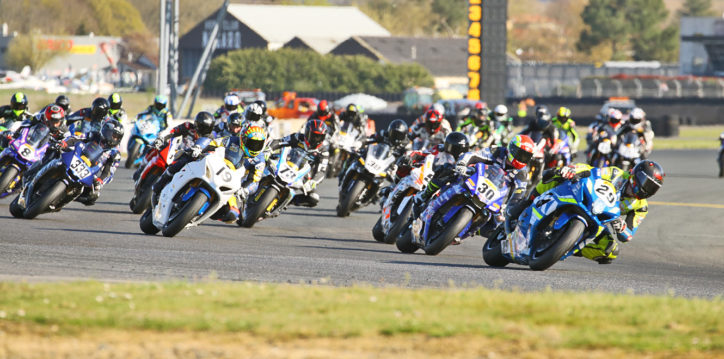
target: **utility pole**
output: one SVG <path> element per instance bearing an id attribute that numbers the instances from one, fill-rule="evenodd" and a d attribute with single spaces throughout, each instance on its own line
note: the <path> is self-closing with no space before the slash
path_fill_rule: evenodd
<path id="1" fill-rule="evenodd" d="M 168 9 L 169 26 L 171 34 L 171 38 L 169 42 L 170 48 L 169 65 L 170 73 L 169 77 L 170 81 L 170 108 L 171 112 L 174 117 L 178 116 L 177 105 L 178 88 L 179 56 L 178 46 L 179 36 L 179 4 L 180 0 L 169 0 Z"/>
<path id="2" fill-rule="evenodd" d="M 160 4 L 159 11 L 160 15 L 159 36 L 159 57 L 157 73 L 157 78 L 156 95 L 166 95 L 168 76 L 167 70 L 168 66 L 168 38 L 169 40 L 167 17 L 167 8 L 166 4 L 167 0 L 160 0 Z"/>

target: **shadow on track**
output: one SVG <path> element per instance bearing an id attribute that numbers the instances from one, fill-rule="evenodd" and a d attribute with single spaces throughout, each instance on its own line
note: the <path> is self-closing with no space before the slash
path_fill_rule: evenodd
<path id="1" fill-rule="evenodd" d="M 93 206 L 89 206 L 88 208 L 71 208 L 65 207 L 61 210 L 66 211 L 70 211 L 91 212 L 97 213 L 118 214 L 128 214 L 132 215 L 133 213 L 129 210 L 117 211 L 119 210 L 105 210 L 101 209 L 93 208 Z"/>
<path id="2" fill-rule="evenodd" d="M 135 236 L 154 237 L 143 233 L 133 232 L 120 232 L 116 231 L 98 230 L 83 229 L 63 228 L 49 228 L 36 228 L 41 230 L 56 231 L 75 232 L 88 233 L 105 234 L 122 235 Z"/>
<path id="3" fill-rule="evenodd" d="M 406 261 L 383 261 L 383 263 L 393 264 L 414 265 L 418 265 L 436 267 L 461 268 L 465 268 L 478 269 L 487 268 L 486 265 L 459 264 L 450 263 L 430 262 Z M 424 256 L 427 258 L 432 258 L 428 256 Z"/>
<path id="4" fill-rule="evenodd" d="M 337 247 L 315 246 L 311 246 L 306 245 L 302 246 L 299 246 L 299 247 L 315 249 L 319 249 L 339 251 L 365 252 L 370 253 L 391 253 L 390 251 L 376 250 L 371 249 L 353 248 Z"/>

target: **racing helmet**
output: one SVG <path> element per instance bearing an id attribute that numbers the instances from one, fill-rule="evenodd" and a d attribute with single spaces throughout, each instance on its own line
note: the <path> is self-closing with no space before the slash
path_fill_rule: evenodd
<path id="1" fill-rule="evenodd" d="M 507 150 L 507 162 L 513 167 L 517 169 L 521 169 L 528 165 L 533 155 L 535 148 L 534 143 L 530 137 L 526 135 L 517 135 L 508 143 Z"/>
<path id="2" fill-rule="evenodd" d="M 12 110 L 19 113 L 20 112 L 27 110 L 28 102 L 27 96 L 23 93 L 22 92 L 18 92 L 13 94 L 10 101 L 11 109 Z"/>
<path id="3" fill-rule="evenodd" d="M 61 106 L 54 104 L 53 105 L 47 106 L 43 114 L 42 118 L 42 122 L 47 126 L 52 129 L 58 128 L 63 122 L 65 118 L 65 113 Z"/>
<path id="4" fill-rule="evenodd" d="M 224 100 L 224 108 L 228 111 L 233 111 L 237 110 L 241 102 L 240 98 L 235 94 L 227 94 Z"/>
<path id="5" fill-rule="evenodd" d="M 557 113 L 557 119 L 562 123 L 568 120 L 571 116 L 571 111 L 569 108 L 565 107 L 560 107 Z"/>
<path id="6" fill-rule="evenodd" d="M 65 95 L 59 95 L 55 100 L 55 104 L 61 107 L 66 114 L 70 112 L 70 102 L 69 98 Z"/>
<path id="7" fill-rule="evenodd" d="M 407 124 L 401 119 L 396 119 L 389 124 L 387 130 L 387 137 L 390 143 L 394 146 L 401 146 L 409 142 L 408 135 L 409 128 Z"/>
<path id="8" fill-rule="evenodd" d="M 120 110 L 122 106 L 123 101 L 122 98 L 119 93 L 111 93 L 113 94 L 109 95 L 108 100 L 110 104 L 110 108 L 111 112 L 114 112 Z"/>
<path id="9" fill-rule="evenodd" d="M 153 106 L 157 111 L 161 111 L 166 108 L 166 107 L 168 100 L 166 97 L 167 96 L 159 95 L 154 98 L 154 102 Z"/>
<path id="10" fill-rule="evenodd" d="M 652 196 L 662 187 L 665 174 L 662 167 L 656 162 L 649 160 L 643 160 L 634 166 L 631 171 L 631 175 L 629 179 L 631 190 L 636 198 L 641 199 L 645 199 Z"/>
<path id="11" fill-rule="evenodd" d="M 461 132 L 455 132 L 448 134 L 445 139 L 443 150 L 451 155 L 457 160 L 459 159 L 460 155 L 465 153 L 469 151 L 469 142 L 467 136 Z"/>
<path id="12" fill-rule="evenodd" d="M 321 116 L 325 116 L 329 115 L 330 111 L 329 105 L 327 100 L 321 100 L 317 106 L 317 113 Z"/>
<path id="13" fill-rule="evenodd" d="M 265 114 L 267 113 L 267 109 L 268 109 L 267 103 L 263 100 L 257 100 L 252 103 L 254 103 L 258 105 L 262 108 L 262 113 Z"/>
<path id="14" fill-rule="evenodd" d="M 109 101 L 104 98 L 100 97 L 93 100 L 91 108 L 91 119 L 94 121 L 98 121 L 103 120 L 107 116 L 109 111 L 110 105 Z"/>
<path id="15" fill-rule="evenodd" d="M 304 128 L 304 143 L 307 150 L 311 150 L 318 149 L 323 143 L 325 139 L 328 128 L 324 121 L 317 119 L 313 119 L 307 121 Z"/>
<path id="16" fill-rule="evenodd" d="M 495 120 L 499 122 L 507 121 L 508 117 L 508 107 L 502 104 L 498 104 L 494 109 L 493 114 Z"/>
<path id="17" fill-rule="evenodd" d="M 244 153 L 248 156 L 253 158 L 259 155 L 264 149 L 266 142 L 267 138 L 267 134 L 265 129 L 259 126 L 249 126 L 244 132 L 241 136 L 241 142 Z"/>
<path id="18" fill-rule="evenodd" d="M 636 107 L 631 112 L 629 116 L 629 120 L 628 121 L 633 125 L 637 125 L 641 123 L 644 119 L 646 115 L 644 111 L 640 108 Z"/>
<path id="19" fill-rule="evenodd" d="M 124 135 L 124 129 L 120 122 L 114 119 L 109 119 L 103 123 L 101 130 L 101 136 L 102 140 L 106 145 L 110 147 L 114 147 L 119 145 Z"/>
<path id="20" fill-rule="evenodd" d="M 536 107 L 536 120 L 535 124 L 537 129 L 543 131 L 549 128 L 552 124 L 551 120 L 551 116 L 549 112 L 547 106 L 540 106 Z"/>
<path id="21" fill-rule="evenodd" d="M 227 124 L 229 132 L 233 135 L 236 135 L 240 133 L 242 126 L 243 121 L 240 113 L 234 113 L 229 116 L 227 120 Z"/>
<path id="22" fill-rule="evenodd" d="M 613 108 L 608 111 L 607 115 L 607 119 L 609 123 L 613 126 L 619 125 L 623 117 L 623 115 L 621 111 Z"/>
<path id="23" fill-rule="evenodd" d="M 214 116 L 210 113 L 205 111 L 201 111 L 195 116 L 194 123 L 196 131 L 199 136 L 206 136 L 212 133 L 215 124 L 215 120 Z"/>
<path id="24" fill-rule="evenodd" d="M 423 118 L 425 126 L 430 134 L 434 134 L 440 131 L 443 119 L 439 112 L 431 109 L 425 113 Z"/>
<path id="25" fill-rule="evenodd" d="M 252 123 L 252 122 L 256 122 L 262 120 L 263 115 L 263 111 L 262 107 L 255 103 L 253 103 L 246 107 L 244 114 L 245 121 Z"/>

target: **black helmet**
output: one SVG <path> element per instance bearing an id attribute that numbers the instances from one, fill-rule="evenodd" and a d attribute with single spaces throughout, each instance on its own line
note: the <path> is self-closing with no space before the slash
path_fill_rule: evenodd
<path id="1" fill-rule="evenodd" d="M 262 108 L 262 114 L 266 114 L 267 112 L 267 105 L 265 101 L 261 100 L 257 100 L 252 103 L 257 104 Z"/>
<path id="2" fill-rule="evenodd" d="M 457 160 L 461 154 L 465 153 L 469 151 L 469 144 L 467 136 L 461 132 L 452 132 L 446 136 L 444 144 L 444 151 L 450 154 Z"/>
<path id="3" fill-rule="evenodd" d="M 396 119 L 389 124 L 387 130 L 387 137 L 390 143 L 394 146 L 400 146 L 408 142 L 408 125 L 401 119 Z"/>
<path id="4" fill-rule="evenodd" d="M 631 172 L 629 180 L 633 194 L 639 199 L 645 199 L 654 195 L 663 184 L 663 179 L 665 175 L 662 167 L 658 163 L 648 160 L 644 160 L 635 165 Z"/>
<path id="5" fill-rule="evenodd" d="M 119 93 L 113 93 L 108 97 L 108 101 L 110 104 L 110 109 L 114 110 L 118 110 L 121 109 L 122 105 L 122 99 Z"/>
<path id="6" fill-rule="evenodd" d="M 246 107 L 246 108 L 244 112 L 245 120 L 248 122 L 255 122 L 261 120 L 263 115 L 263 108 L 259 105 L 255 103 L 253 103 Z"/>
<path id="7" fill-rule="evenodd" d="M 540 131 L 545 130 L 550 127 L 552 123 L 550 114 L 546 106 L 538 106 L 535 113 L 536 117 L 536 126 Z"/>
<path id="8" fill-rule="evenodd" d="M 109 100 L 100 97 L 93 100 L 91 108 L 91 119 L 95 121 L 99 121 L 106 117 L 108 113 L 110 107 Z"/>
<path id="9" fill-rule="evenodd" d="M 17 111 L 27 110 L 28 102 L 27 96 L 24 93 L 20 92 L 17 92 L 12 95 L 10 103 L 11 105 L 11 109 Z"/>
<path id="10" fill-rule="evenodd" d="M 70 112 L 70 102 L 69 98 L 65 95 L 61 95 L 56 98 L 54 103 L 62 108 L 66 114 Z"/>
<path id="11" fill-rule="evenodd" d="M 101 130 L 101 134 L 102 140 L 107 146 L 114 147 L 120 144 L 121 140 L 124 135 L 124 129 L 120 122 L 114 119 L 109 119 L 103 123 Z"/>
<path id="12" fill-rule="evenodd" d="M 241 114 L 237 113 L 233 113 L 228 117 L 227 121 L 227 125 L 230 133 L 236 135 L 234 134 L 239 134 L 242 126 L 242 122 L 243 122 Z"/>
<path id="13" fill-rule="evenodd" d="M 202 111 L 197 114 L 194 120 L 194 124 L 196 128 L 196 131 L 199 136 L 205 136 L 211 134 L 213 130 L 215 124 L 215 120 L 214 116 L 210 113 L 205 111 Z"/>
<path id="14" fill-rule="evenodd" d="M 307 150 L 311 150 L 319 148 L 323 143 L 326 137 L 328 129 L 327 125 L 322 121 L 317 119 L 313 119 L 307 121 L 305 125 L 304 132 L 305 145 Z"/>

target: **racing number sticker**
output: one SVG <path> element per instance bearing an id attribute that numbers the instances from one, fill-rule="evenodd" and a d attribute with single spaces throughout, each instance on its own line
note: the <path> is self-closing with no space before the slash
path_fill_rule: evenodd
<path id="1" fill-rule="evenodd" d="M 485 178 L 479 185 L 477 189 L 477 191 L 487 200 L 485 201 L 490 201 L 494 198 L 496 197 L 497 191 L 497 187 Z"/>
<path id="2" fill-rule="evenodd" d="M 607 202 L 609 206 L 613 205 L 616 199 L 615 188 L 614 190 L 613 185 L 608 182 L 599 179 L 595 182 L 594 191 Z"/>

